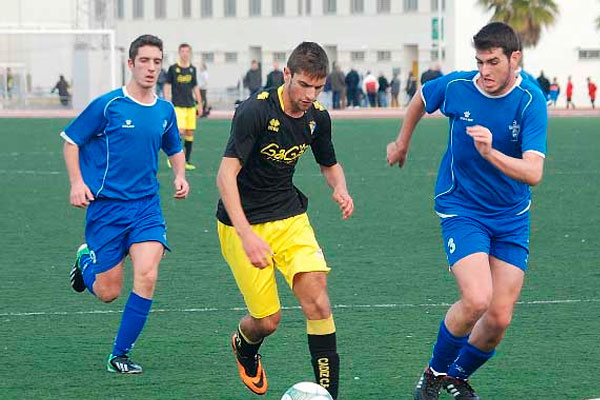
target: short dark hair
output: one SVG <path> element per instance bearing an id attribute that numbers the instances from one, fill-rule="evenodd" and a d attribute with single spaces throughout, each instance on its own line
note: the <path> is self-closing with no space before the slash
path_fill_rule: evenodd
<path id="1" fill-rule="evenodd" d="M 178 51 L 182 49 L 183 48 L 190 48 L 191 50 L 191 45 L 187 43 L 183 43 L 179 45 L 178 50 Z"/>
<path id="2" fill-rule="evenodd" d="M 492 48 L 502 48 L 504 54 L 509 58 L 513 52 L 521 50 L 521 42 L 519 37 L 512 27 L 502 22 L 491 22 L 482 28 L 473 38 L 474 46 L 476 50 L 488 50 Z"/>
<path id="3" fill-rule="evenodd" d="M 329 72 L 329 61 L 327 55 L 322 47 L 318 44 L 314 42 L 303 42 L 295 48 L 291 54 L 287 62 L 287 67 L 292 74 L 303 72 L 310 76 L 318 78 L 323 78 L 327 76 Z"/>
<path id="4" fill-rule="evenodd" d="M 152 35 L 147 34 L 140 36 L 131 43 L 129 50 L 129 59 L 134 60 L 138 53 L 139 48 L 145 46 L 150 46 L 157 47 L 163 54 L 163 43 L 161 39 Z"/>

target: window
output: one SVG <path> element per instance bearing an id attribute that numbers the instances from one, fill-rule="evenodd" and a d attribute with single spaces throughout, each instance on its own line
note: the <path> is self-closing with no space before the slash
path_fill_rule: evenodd
<path id="1" fill-rule="evenodd" d="M 287 61 L 285 52 L 274 52 L 273 55 L 273 61 L 275 62 L 284 63 Z"/>
<path id="2" fill-rule="evenodd" d="M 600 60 L 600 49 L 580 49 L 578 52 L 578 56 L 580 60 Z"/>
<path id="3" fill-rule="evenodd" d="M 124 19 L 124 0 L 118 0 L 116 1 L 115 10 L 115 17 L 118 19 Z"/>
<path id="4" fill-rule="evenodd" d="M 365 61 L 365 52 L 363 51 L 352 51 L 350 54 L 351 61 L 356 62 L 361 62 Z"/>
<path id="5" fill-rule="evenodd" d="M 204 52 L 200 55 L 202 55 L 202 61 L 206 63 L 214 63 L 214 53 L 212 52 Z"/>
<path id="6" fill-rule="evenodd" d="M 403 10 L 406 12 L 413 12 L 418 11 L 418 0 L 403 0 Z"/>
<path id="7" fill-rule="evenodd" d="M 144 16 L 144 0 L 133 0 L 133 18 L 136 19 L 142 19 Z"/>
<path id="8" fill-rule="evenodd" d="M 431 11 L 433 12 L 437 12 L 438 10 L 438 1 L 441 1 L 442 11 L 445 11 L 446 7 L 446 0 L 431 0 Z"/>
<path id="9" fill-rule="evenodd" d="M 213 1 L 211 0 L 201 0 L 201 13 L 200 13 L 202 18 L 208 18 L 213 16 Z"/>
<path id="10" fill-rule="evenodd" d="M 389 0 L 377 0 L 377 13 L 381 13 L 382 14 L 386 13 L 390 13 L 391 9 L 391 1 Z"/>
<path id="11" fill-rule="evenodd" d="M 327 15 L 328 14 L 336 14 L 337 9 L 336 4 L 336 0 L 323 0 L 323 14 Z"/>
<path id="12" fill-rule="evenodd" d="M 312 0 L 305 0 L 305 14 L 307 15 L 311 15 L 312 11 Z"/>
<path id="13" fill-rule="evenodd" d="M 364 13 L 364 0 L 351 0 L 350 6 L 350 10 L 351 14 L 360 14 Z"/>
<path id="14" fill-rule="evenodd" d="M 440 61 L 438 58 L 438 51 L 437 49 L 433 49 L 430 54 L 431 56 L 431 61 Z M 445 56 L 445 49 L 442 49 L 441 54 L 442 59 L 443 61 L 446 57 Z"/>
<path id="15" fill-rule="evenodd" d="M 224 16 L 227 17 L 235 17 L 236 15 L 236 0 L 225 0 L 224 3 Z"/>
<path id="16" fill-rule="evenodd" d="M 261 14 L 261 0 L 250 0 L 249 5 L 249 15 L 252 16 L 260 16 Z"/>
<path id="17" fill-rule="evenodd" d="M 94 16 L 97 21 L 104 21 L 106 17 L 106 4 L 105 2 L 100 0 L 96 0 L 94 3 Z"/>
<path id="18" fill-rule="evenodd" d="M 391 51 L 377 51 L 377 61 L 385 62 L 386 61 L 391 61 Z"/>
<path id="19" fill-rule="evenodd" d="M 225 52 L 225 63 L 237 63 L 237 52 Z"/>
<path id="20" fill-rule="evenodd" d="M 155 0 L 155 18 L 158 19 L 165 19 L 166 17 L 166 0 Z"/>
<path id="21" fill-rule="evenodd" d="M 272 15 L 275 16 L 281 16 L 285 15 L 285 1 L 283 0 L 272 0 Z"/>
<path id="22" fill-rule="evenodd" d="M 191 18 L 192 11 L 191 8 L 191 0 L 182 0 L 182 17 L 185 18 Z"/>

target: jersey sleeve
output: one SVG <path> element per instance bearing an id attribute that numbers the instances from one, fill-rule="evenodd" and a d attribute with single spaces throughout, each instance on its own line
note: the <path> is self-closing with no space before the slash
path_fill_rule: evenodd
<path id="1" fill-rule="evenodd" d="M 548 118 L 547 115 L 547 105 L 541 93 L 533 92 L 531 101 L 525 107 L 523 111 L 522 130 L 522 143 L 521 148 L 522 152 L 533 151 L 546 155 L 546 142 Z"/>
<path id="2" fill-rule="evenodd" d="M 192 80 L 191 84 L 192 88 L 198 86 L 197 73 L 197 69 L 198 68 L 194 67 L 192 75 Z"/>
<path id="3" fill-rule="evenodd" d="M 260 110 L 252 103 L 252 100 L 248 100 L 246 104 L 242 103 L 236 111 L 232 120 L 230 136 L 223 157 L 238 158 L 243 165 L 247 162 L 256 143 L 260 134 L 259 122 L 261 118 Z"/>
<path id="4" fill-rule="evenodd" d="M 173 66 L 170 66 L 167 73 L 166 79 L 166 83 L 167 83 L 172 85 L 175 81 L 175 72 Z"/>
<path id="5" fill-rule="evenodd" d="M 335 165 L 337 161 L 331 135 L 331 120 L 328 111 L 318 111 L 320 118 L 316 118 L 316 125 L 314 128 L 314 139 L 311 144 L 311 148 L 316 161 L 319 164 L 328 167 Z"/>
<path id="6" fill-rule="evenodd" d="M 176 115 L 173 106 L 169 104 L 170 111 L 170 115 L 167 121 L 167 125 L 163 134 L 162 139 L 161 148 L 169 157 L 182 151 L 181 143 L 178 126 L 177 127 Z"/>
<path id="7" fill-rule="evenodd" d="M 456 72 L 428 81 L 422 86 L 421 92 L 421 96 L 425 105 L 425 111 L 428 113 L 433 113 L 441 107 L 446 99 L 446 89 L 449 82 L 457 78 Z"/>
<path id="8" fill-rule="evenodd" d="M 64 130 L 61 135 L 65 140 L 80 147 L 84 145 L 89 139 L 102 132 L 107 124 L 107 120 L 105 116 L 105 109 L 108 103 L 106 99 L 101 97 L 92 101 Z"/>

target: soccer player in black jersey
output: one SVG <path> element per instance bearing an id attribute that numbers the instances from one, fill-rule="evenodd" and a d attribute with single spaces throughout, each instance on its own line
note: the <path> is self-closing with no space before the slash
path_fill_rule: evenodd
<path id="1" fill-rule="evenodd" d="M 331 122 L 328 112 L 315 100 L 324 87 L 328 69 L 328 59 L 322 47 L 312 42 L 302 42 L 291 54 L 284 72 L 285 83 L 281 87 L 257 93 L 239 105 L 232 120 L 231 133 L 217 176 L 217 183 L 221 197 L 217 212 L 219 237 L 223 256 L 229 265 L 248 309 L 248 315 L 241 319 L 237 331 L 231 339 L 242 382 L 254 393 L 263 394 L 267 391 L 267 380 L 258 351 L 264 339 L 276 330 L 281 318 L 280 304 L 275 279 L 275 268 L 281 272 L 297 298 L 307 319 L 308 342 L 316 382 L 328 390 L 333 398 L 337 398 L 339 376 L 339 358 L 336 346 L 336 332 L 327 291 L 326 277 L 329 270 L 306 214 L 308 200 L 304 194 L 292 184 L 292 178 L 298 158 L 310 147 L 326 181 L 333 191 L 333 200 L 338 203 L 344 220 L 352 215 L 354 207 L 352 198 L 348 193 L 343 169 L 337 161 L 331 138 Z"/>

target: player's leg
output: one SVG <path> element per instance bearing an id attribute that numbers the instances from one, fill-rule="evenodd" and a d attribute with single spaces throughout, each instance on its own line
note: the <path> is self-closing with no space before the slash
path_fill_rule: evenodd
<path id="1" fill-rule="evenodd" d="M 250 314 L 241 319 L 236 331 L 231 338 L 233 350 L 241 380 L 252 392 L 262 395 L 266 393 L 268 386 L 266 374 L 263 367 L 259 350 L 265 338 L 276 330 L 281 318 L 280 306 L 275 277 L 275 269 L 273 265 L 260 269 L 253 266 L 248 259 L 244 251 L 241 241 L 234 228 L 218 222 L 218 233 L 223 256 L 230 268 Z M 255 232 L 268 241 L 270 228 L 274 223 L 265 223 L 252 226 Z"/>
<path id="2" fill-rule="evenodd" d="M 186 163 L 186 170 L 192 170 L 196 168 L 191 162 L 191 156 L 194 139 L 194 134 L 196 127 L 196 110 L 193 106 L 187 109 L 185 118 L 185 128 L 182 132 L 184 141 L 184 147 Z"/>
<path id="3" fill-rule="evenodd" d="M 294 275 L 293 292 L 298 299 L 307 320 L 306 325 L 309 349 L 316 382 L 328 390 L 335 400 L 338 394 L 340 358 L 337 352 L 336 331 L 327 290 L 326 272 L 307 272 Z"/>

